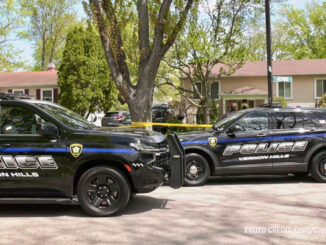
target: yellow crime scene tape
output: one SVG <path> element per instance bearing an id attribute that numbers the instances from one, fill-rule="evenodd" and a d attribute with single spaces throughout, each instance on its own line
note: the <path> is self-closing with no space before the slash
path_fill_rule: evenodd
<path id="1" fill-rule="evenodd" d="M 200 128 L 210 128 L 214 125 L 204 124 L 184 124 L 166 123 L 159 123 L 141 122 L 132 122 L 130 126 L 121 126 L 118 128 L 132 128 L 143 127 L 156 126 L 173 127 L 183 127 Z"/>

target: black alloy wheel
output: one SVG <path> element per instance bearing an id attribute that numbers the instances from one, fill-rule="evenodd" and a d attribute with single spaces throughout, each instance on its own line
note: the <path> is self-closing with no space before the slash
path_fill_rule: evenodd
<path id="1" fill-rule="evenodd" d="M 207 161 L 202 155 L 195 153 L 189 153 L 191 154 L 186 154 L 186 166 L 185 181 L 185 185 L 188 186 L 195 186 L 204 185 L 207 181 L 207 180 L 210 175 L 210 167 Z"/>
<path id="2" fill-rule="evenodd" d="M 87 213 L 93 216 L 110 216 L 116 214 L 124 209 L 128 203 L 130 198 L 130 188 L 128 182 L 124 176 L 121 172 L 113 168 L 107 167 L 94 167 L 85 172 L 81 177 L 78 183 L 77 191 L 77 195 L 81 206 Z"/>

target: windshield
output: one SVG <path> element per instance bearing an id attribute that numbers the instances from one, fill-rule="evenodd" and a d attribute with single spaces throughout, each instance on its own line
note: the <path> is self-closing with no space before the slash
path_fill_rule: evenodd
<path id="1" fill-rule="evenodd" d="M 226 126 L 232 121 L 239 117 L 245 113 L 245 110 L 241 110 L 243 111 L 234 112 L 236 113 L 231 114 L 228 116 L 216 122 L 218 123 L 215 124 L 215 128 L 225 129 L 223 128 Z"/>
<path id="2" fill-rule="evenodd" d="M 52 116 L 66 125 L 71 128 L 78 129 L 91 129 L 95 127 L 96 126 L 90 123 L 85 119 L 80 116 L 74 112 L 68 109 L 54 104 L 46 103 L 37 103 L 35 104 L 44 110 Z"/>

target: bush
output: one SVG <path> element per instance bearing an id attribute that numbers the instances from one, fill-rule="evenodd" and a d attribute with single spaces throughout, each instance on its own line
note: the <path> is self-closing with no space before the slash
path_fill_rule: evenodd
<path id="1" fill-rule="evenodd" d="M 277 102 L 281 104 L 282 107 L 287 107 L 287 102 L 284 97 L 279 96 L 277 97 L 273 97 L 273 102 Z"/>
<path id="2" fill-rule="evenodd" d="M 192 128 L 182 127 L 167 127 L 166 135 L 167 134 L 169 134 L 173 132 L 180 133 L 185 132 L 189 132 L 196 129 Z M 166 122 L 167 123 L 178 124 L 182 124 L 181 120 L 174 118 L 176 119 L 171 119 Z"/>
<path id="3" fill-rule="evenodd" d="M 320 107 L 325 108 L 326 106 L 326 94 L 324 94 L 318 101 L 318 107 Z"/>
<path id="4" fill-rule="evenodd" d="M 213 100 L 211 100 L 210 103 L 210 124 L 213 124 L 218 120 L 219 116 L 219 111 L 215 101 Z M 198 108 L 196 117 L 197 119 L 197 124 L 203 124 L 204 122 L 204 115 L 203 108 L 201 107 L 199 108 Z"/>

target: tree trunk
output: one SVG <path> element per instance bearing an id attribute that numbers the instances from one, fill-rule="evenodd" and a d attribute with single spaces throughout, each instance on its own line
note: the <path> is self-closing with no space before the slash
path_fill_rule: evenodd
<path id="1" fill-rule="evenodd" d="M 203 105 L 203 116 L 204 124 L 209 124 L 210 122 L 210 106 L 209 99 L 208 101 L 207 99 Z"/>
<path id="2" fill-rule="evenodd" d="M 153 86 L 141 89 L 137 89 L 135 96 L 134 96 L 130 98 L 128 104 L 131 116 L 131 120 L 134 122 L 151 122 L 152 120 L 152 114 L 153 94 L 153 90 L 154 90 Z M 154 84 L 154 82 L 151 83 Z"/>
<path id="3" fill-rule="evenodd" d="M 42 47 L 41 62 L 41 70 L 44 71 L 45 71 L 46 67 L 45 61 L 46 53 L 46 46 L 45 33 L 43 33 L 42 40 Z"/>

